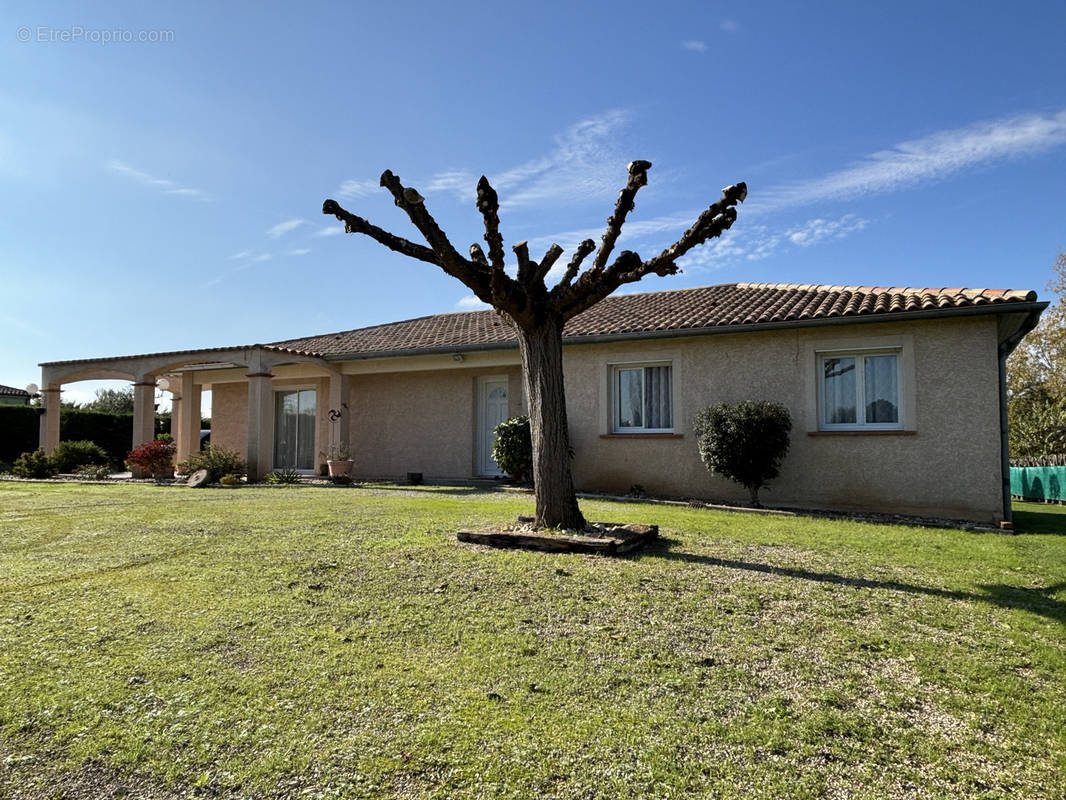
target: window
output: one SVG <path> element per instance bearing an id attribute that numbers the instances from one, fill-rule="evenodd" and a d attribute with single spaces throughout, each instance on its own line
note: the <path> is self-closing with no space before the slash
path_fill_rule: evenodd
<path id="1" fill-rule="evenodd" d="M 316 394 L 313 389 L 279 391 L 275 392 L 275 420 L 273 465 L 275 469 L 291 468 L 304 471 L 312 471 L 315 465 L 314 461 Z"/>
<path id="2" fill-rule="evenodd" d="M 884 351 L 820 353 L 818 360 L 819 380 L 820 428 L 825 430 L 846 429 L 890 430 L 903 428 L 900 406 L 900 353 L 897 349 Z"/>
<path id="3" fill-rule="evenodd" d="M 669 364 L 618 365 L 612 368 L 613 432 L 618 433 L 652 433 L 673 432 L 672 369 Z"/>

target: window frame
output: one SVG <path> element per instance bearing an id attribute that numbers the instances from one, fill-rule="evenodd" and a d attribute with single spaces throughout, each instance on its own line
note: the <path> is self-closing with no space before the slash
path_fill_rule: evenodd
<path id="1" fill-rule="evenodd" d="M 609 363 L 608 368 L 610 413 L 609 418 L 611 435 L 627 435 L 672 434 L 677 431 L 675 395 L 676 371 L 672 360 L 663 360 Z M 669 409 L 671 426 L 654 428 L 645 427 L 620 426 L 620 409 L 619 405 L 620 393 L 619 374 L 626 370 L 641 370 L 641 380 L 642 404 L 646 403 L 644 369 L 657 367 L 670 367 L 670 398 Z M 646 404 L 642 411 L 646 417 L 647 413 Z"/>
<path id="2" fill-rule="evenodd" d="M 905 401 L 907 389 L 904 384 L 904 348 L 900 346 L 816 350 L 815 375 L 818 431 L 905 431 Z M 896 357 L 896 397 L 897 421 L 889 423 L 866 422 L 865 381 L 865 358 L 892 355 Z M 826 420 L 824 363 L 830 358 L 856 358 L 855 399 L 856 421 L 852 423 L 831 423 Z"/>

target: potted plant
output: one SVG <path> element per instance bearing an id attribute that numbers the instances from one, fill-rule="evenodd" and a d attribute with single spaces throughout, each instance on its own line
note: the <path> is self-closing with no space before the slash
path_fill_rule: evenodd
<path id="1" fill-rule="evenodd" d="M 334 478 L 345 476 L 350 476 L 354 463 L 350 456 L 349 448 L 348 444 L 344 442 L 333 444 L 330 445 L 327 463 L 329 477 Z"/>

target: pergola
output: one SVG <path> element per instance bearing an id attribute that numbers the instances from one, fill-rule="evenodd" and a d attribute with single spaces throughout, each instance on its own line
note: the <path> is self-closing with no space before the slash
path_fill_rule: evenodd
<path id="1" fill-rule="evenodd" d="M 270 345 L 200 349 L 115 357 L 41 363 L 44 411 L 40 425 L 40 446 L 51 453 L 60 442 L 60 395 L 63 385 L 84 380 L 130 380 L 133 386 L 134 408 L 131 449 L 154 438 L 155 392 L 159 378 L 167 377 L 172 399 L 172 430 L 177 448 L 177 460 L 182 461 L 198 450 L 201 413 L 201 396 L 206 377 L 216 370 L 244 370 L 248 389 L 247 442 L 246 457 L 249 480 L 257 480 L 270 471 L 273 442 L 273 381 L 277 367 L 298 365 L 328 379 L 330 407 L 342 408 L 347 381 L 337 367 L 314 354 Z M 348 414 L 338 420 L 340 440 L 347 441 Z"/>

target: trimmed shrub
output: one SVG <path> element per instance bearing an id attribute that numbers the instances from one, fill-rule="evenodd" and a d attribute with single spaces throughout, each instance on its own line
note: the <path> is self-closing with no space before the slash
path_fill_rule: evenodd
<path id="1" fill-rule="evenodd" d="M 720 404 L 706 408 L 697 414 L 694 425 L 700 456 L 707 468 L 741 484 L 749 490 L 752 505 L 759 508 L 758 491 L 778 475 L 780 462 L 788 452 L 791 421 L 787 408 L 781 404 L 765 401 L 745 401 L 734 404 Z"/>
<path id="2" fill-rule="evenodd" d="M 107 465 L 110 460 L 108 453 L 99 445 L 94 442 L 86 440 L 79 441 L 61 441 L 51 454 L 51 458 L 58 472 L 65 473 L 72 473 L 80 467 L 88 465 Z"/>
<path id="3" fill-rule="evenodd" d="M 176 450 L 176 445 L 161 438 L 152 441 L 145 442 L 127 454 L 125 463 L 131 470 L 140 471 L 151 475 L 156 478 L 174 477 L 174 457 Z"/>
<path id="4" fill-rule="evenodd" d="M 209 445 L 202 450 L 194 454 L 186 461 L 178 465 L 178 471 L 183 474 L 190 474 L 200 469 L 208 469 L 210 482 L 217 482 L 223 476 L 229 474 L 240 476 L 245 474 L 245 464 L 239 453 L 227 449 L 219 445 Z"/>
<path id="5" fill-rule="evenodd" d="M 25 452 L 17 458 L 12 467 L 12 471 L 16 476 L 24 478 L 47 478 L 54 477 L 59 471 L 53 459 L 42 450 Z"/>
<path id="6" fill-rule="evenodd" d="M 86 480 L 105 480 L 110 477 L 111 471 L 109 467 L 105 465 L 86 465 L 77 469 L 75 474 L 78 478 Z"/>
<path id="7" fill-rule="evenodd" d="M 495 429 L 495 442 L 493 448 L 493 457 L 500 468 L 518 482 L 527 482 L 532 476 L 533 455 L 529 420 L 528 416 L 517 416 L 500 423 Z"/>

